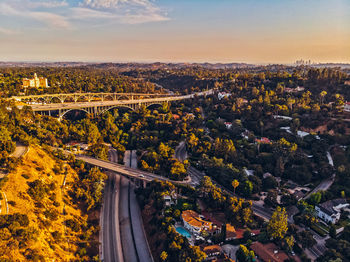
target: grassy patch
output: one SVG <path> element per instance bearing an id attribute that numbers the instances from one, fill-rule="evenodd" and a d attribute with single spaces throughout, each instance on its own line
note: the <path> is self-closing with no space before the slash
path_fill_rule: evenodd
<path id="1" fill-rule="evenodd" d="M 323 237 L 327 236 L 328 233 L 322 228 L 317 224 L 313 224 L 309 227 L 318 234 Z"/>

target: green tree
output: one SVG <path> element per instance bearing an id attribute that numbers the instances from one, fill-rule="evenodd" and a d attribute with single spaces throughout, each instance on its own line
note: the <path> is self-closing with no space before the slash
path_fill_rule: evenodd
<path id="1" fill-rule="evenodd" d="M 294 245 L 295 240 L 293 236 L 289 236 L 285 238 L 286 243 L 288 247 L 289 251 L 291 251 Z"/>
<path id="2" fill-rule="evenodd" d="M 331 225 L 329 230 L 329 234 L 331 236 L 329 237 L 336 238 L 336 229 L 334 225 Z"/>
<path id="3" fill-rule="evenodd" d="M 272 216 L 268 224 L 267 229 L 270 236 L 276 239 L 282 239 L 286 233 L 288 229 L 288 216 L 284 207 L 282 210 L 281 207 L 278 206 L 272 215 Z"/>
<path id="4" fill-rule="evenodd" d="M 162 261 L 166 261 L 168 257 L 168 255 L 166 251 L 163 251 L 160 256 L 160 258 Z"/>
<path id="5" fill-rule="evenodd" d="M 239 181 L 236 179 L 235 178 L 232 182 L 232 186 L 234 189 L 234 195 L 235 193 L 236 188 L 239 186 Z"/>
<path id="6" fill-rule="evenodd" d="M 322 198 L 322 196 L 321 192 L 316 192 L 318 193 L 314 193 L 310 195 L 309 199 L 309 203 L 313 205 L 315 205 L 319 204 Z"/>
<path id="7" fill-rule="evenodd" d="M 250 262 L 254 261 L 255 257 L 255 255 L 253 251 L 249 251 L 246 246 L 242 245 L 240 245 L 239 248 L 236 253 L 236 257 L 238 262 Z"/>

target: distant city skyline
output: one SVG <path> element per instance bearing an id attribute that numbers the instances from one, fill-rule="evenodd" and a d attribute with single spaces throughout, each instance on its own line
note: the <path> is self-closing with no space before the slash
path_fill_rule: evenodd
<path id="1" fill-rule="evenodd" d="M 350 1 L 344 0 L 221 0 L 110 0 L 0 0 L 0 61 L 44 61 L 125 62 L 217 62 L 228 63 L 232 62 L 261 64 L 276 63 L 290 64 L 301 59 L 321 63 L 350 63 Z"/>

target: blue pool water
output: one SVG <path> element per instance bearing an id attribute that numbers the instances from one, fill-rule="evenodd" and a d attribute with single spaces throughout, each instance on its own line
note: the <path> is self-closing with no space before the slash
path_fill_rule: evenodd
<path id="1" fill-rule="evenodd" d="M 184 228 L 182 227 L 178 227 L 177 226 L 176 231 L 182 235 L 187 238 L 191 238 L 191 234 Z"/>

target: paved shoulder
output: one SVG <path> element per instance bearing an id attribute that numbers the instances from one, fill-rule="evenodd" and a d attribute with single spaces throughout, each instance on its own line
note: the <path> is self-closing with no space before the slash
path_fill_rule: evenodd
<path id="1" fill-rule="evenodd" d="M 146 236 L 144 231 L 142 218 L 140 208 L 137 201 L 136 196 L 134 192 L 134 188 L 132 187 L 131 186 L 130 195 L 130 212 L 132 220 L 132 225 L 136 248 L 137 248 L 137 252 L 142 262 L 153 262 L 153 260 L 150 249 L 149 248 Z"/>

